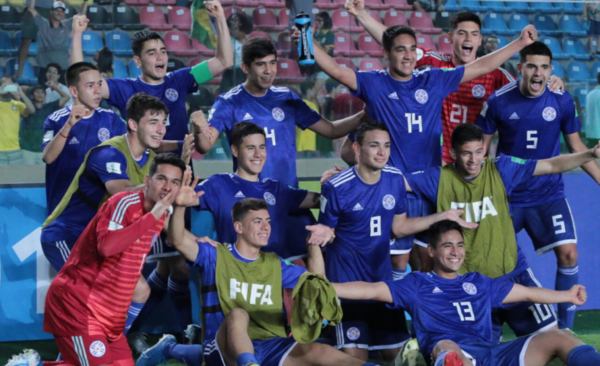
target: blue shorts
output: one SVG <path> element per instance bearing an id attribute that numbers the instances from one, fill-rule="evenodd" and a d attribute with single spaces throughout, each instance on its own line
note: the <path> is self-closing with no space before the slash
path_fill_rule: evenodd
<path id="1" fill-rule="evenodd" d="M 548 329 L 557 324 L 557 319 L 552 305 L 542 304 L 537 304 L 529 302 L 521 302 L 517 303 L 506 304 L 503 308 L 492 311 L 492 324 L 495 337 L 500 341 L 502 333 L 502 325 L 505 321 L 515 333 L 517 337 L 528 335 Z M 528 287 L 542 287 L 534 275 L 532 269 L 529 268 L 509 279 L 511 282 Z"/>
<path id="2" fill-rule="evenodd" d="M 152 247 L 147 257 L 146 262 L 151 263 L 159 260 L 164 258 L 176 256 L 181 255 L 167 240 L 167 233 L 161 232 L 159 236 L 152 246 Z"/>
<path id="3" fill-rule="evenodd" d="M 531 239 L 537 254 L 543 254 L 558 246 L 577 242 L 577 238 L 574 220 L 570 208 L 566 199 L 561 199 L 542 205 L 531 207 L 511 207 L 514 228 L 516 233 L 520 232 L 524 228 Z"/>
<path id="4" fill-rule="evenodd" d="M 290 353 L 297 343 L 293 337 L 286 338 L 279 337 L 261 341 L 252 341 L 254 348 L 254 353 L 261 366 L 282 366 L 286 357 Z M 215 338 L 212 342 L 208 343 L 204 349 L 204 361 L 207 366 L 225 366 L 225 363 Z"/>
<path id="5" fill-rule="evenodd" d="M 411 251 L 413 244 L 416 244 L 423 247 L 427 247 L 428 241 L 428 235 L 427 231 L 426 231 L 398 239 L 392 239 L 390 242 L 390 255 L 397 255 L 406 254 Z M 427 216 L 435 212 L 435 209 L 428 201 L 417 198 L 413 195 L 409 195 L 407 198 L 407 217 L 422 217 Z"/>
<path id="6" fill-rule="evenodd" d="M 73 239 L 69 240 L 62 240 L 50 242 L 42 242 L 41 244 L 44 254 L 52 266 L 57 272 L 60 271 L 66 262 L 69 256 L 71 251 L 77 240 L 78 239 Z"/>
<path id="7" fill-rule="evenodd" d="M 355 348 L 366 349 L 373 351 L 398 348 L 402 346 L 410 337 L 406 327 L 406 322 L 403 310 L 389 308 L 383 303 L 342 303 L 343 317 L 342 322 L 330 330 L 334 333 L 332 337 L 335 349 L 348 348 Z"/>
<path id="8" fill-rule="evenodd" d="M 281 250 L 283 253 L 276 253 L 281 257 L 291 261 L 297 259 L 307 257 L 307 250 L 306 239 L 308 235 L 308 231 L 304 228 L 308 225 L 313 225 L 317 223 L 312 213 L 309 209 L 302 209 L 288 215 L 286 222 L 286 231 L 285 235 L 286 241 L 286 248 Z"/>
<path id="9" fill-rule="evenodd" d="M 527 366 L 524 362 L 524 356 L 531 340 L 535 335 L 518 338 L 511 341 L 498 344 L 485 343 L 468 345 L 458 344 L 465 355 L 473 361 L 473 366 L 495 366 L 499 365 L 506 366 Z"/>

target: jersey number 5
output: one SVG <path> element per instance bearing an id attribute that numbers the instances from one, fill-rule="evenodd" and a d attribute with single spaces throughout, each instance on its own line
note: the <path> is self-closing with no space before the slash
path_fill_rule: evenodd
<path id="1" fill-rule="evenodd" d="M 475 321 L 475 318 L 472 307 L 471 302 L 454 302 L 453 305 L 456 308 L 461 321 Z"/>

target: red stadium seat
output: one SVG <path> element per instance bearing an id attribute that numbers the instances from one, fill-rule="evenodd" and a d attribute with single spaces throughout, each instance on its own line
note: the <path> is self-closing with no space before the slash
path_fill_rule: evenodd
<path id="1" fill-rule="evenodd" d="M 371 35 L 367 34 L 360 34 L 358 41 L 358 49 L 365 52 L 365 54 L 371 57 L 376 58 L 383 57 L 383 52 L 382 47 Z"/>
<path id="2" fill-rule="evenodd" d="M 277 76 L 281 81 L 293 83 L 298 83 L 304 80 L 304 78 L 301 73 L 300 68 L 296 60 L 286 58 L 282 58 L 277 60 L 277 68 L 278 66 Z"/>
<path id="3" fill-rule="evenodd" d="M 344 118 L 355 114 L 364 109 L 364 102 L 360 99 L 348 93 L 344 93 L 339 95 L 335 97 L 332 103 L 332 119 L 336 120 Z"/>
<path id="4" fill-rule="evenodd" d="M 406 0 L 385 0 L 385 4 L 388 5 L 393 9 L 400 10 L 400 11 L 405 10 L 412 10 L 413 6 L 408 4 Z"/>
<path id="5" fill-rule="evenodd" d="M 350 69 L 354 71 L 356 70 L 356 67 L 354 63 L 351 59 L 345 58 L 336 58 L 335 61 L 342 66 L 346 68 Z"/>
<path id="6" fill-rule="evenodd" d="M 168 14 L 168 23 L 180 30 L 190 30 L 192 23 L 192 16 L 189 8 L 178 6 L 176 6 L 169 9 Z"/>
<path id="7" fill-rule="evenodd" d="M 279 25 L 277 19 L 275 15 L 271 9 L 267 9 L 261 6 L 254 9 L 252 13 L 252 18 L 254 25 L 255 29 L 266 31 L 282 31 L 287 28 L 287 24 L 283 25 Z"/>
<path id="8" fill-rule="evenodd" d="M 140 18 L 140 22 L 145 25 L 152 30 L 170 30 L 174 27 L 167 23 L 164 15 L 162 11 L 161 7 L 151 6 L 140 8 L 139 14 Z"/>
<path id="9" fill-rule="evenodd" d="M 192 47 L 196 52 L 201 54 L 206 57 L 214 57 L 216 53 L 216 51 L 207 47 L 207 46 L 201 43 L 197 40 L 196 39 L 192 39 L 191 41 Z"/>
<path id="10" fill-rule="evenodd" d="M 349 32 L 351 31 L 356 32 L 360 32 L 359 27 L 356 22 L 354 17 L 345 10 L 343 9 L 339 9 L 334 11 L 331 15 L 333 25 L 332 29 L 334 32 L 341 31 Z"/>
<path id="11" fill-rule="evenodd" d="M 277 41 L 278 48 L 277 46 L 279 56 L 286 54 L 288 54 L 291 50 L 293 46 L 290 34 L 287 32 L 283 32 L 278 35 L 278 43 Z"/>
<path id="12" fill-rule="evenodd" d="M 334 50 L 334 56 L 341 55 L 351 57 L 360 57 L 364 56 L 364 52 L 357 50 L 353 40 L 352 40 L 348 34 L 342 33 L 335 33 Z"/>
<path id="13" fill-rule="evenodd" d="M 288 9 L 281 9 L 279 13 L 278 18 L 279 24 L 284 25 L 287 27 L 289 24 L 290 10 Z"/>
<path id="14" fill-rule="evenodd" d="M 382 64 L 378 59 L 369 58 L 365 58 L 360 61 L 359 68 L 357 68 L 361 71 L 380 70 L 384 68 Z"/>
<path id="15" fill-rule="evenodd" d="M 248 35 L 248 39 L 250 39 L 260 37 L 265 38 L 269 40 L 272 40 L 272 38 L 270 34 L 265 32 L 259 31 L 253 31 Z"/>
<path id="16" fill-rule="evenodd" d="M 431 36 L 422 34 L 417 34 L 416 38 L 417 44 L 417 46 L 428 50 L 437 50 L 437 48 Z"/>
<path id="17" fill-rule="evenodd" d="M 391 6 L 383 2 L 383 0 L 365 0 L 365 6 L 367 9 L 378 10 L 385 10 L 390 9 Z"/>
<path id="18" fill-rule="evenodd" d="M 438 34 L 442 33 L 442 29 L 434 27 L 432 18 L 430 16 L 427 12 L 415 12 L 417 11 L 411 13 L 410 20 L 410 24 L 412 28 L 419 32 L 430 34 Z"/>
<path id="19" fill-rule="evenodd" d="M 176 0 L 152 0 L 152 2 L 154 5 L 163 6 L 172 6 L 176 5 Z"/>
<path id="20" fill-rule="evenodd" d="M 189 67 L 192 67 L 204 61 L 204 59 L 200 58 L 193 58 L 195 59 L 191 59 L 188 64 Z"/>
<path id="21" fill-rule="evenodd" d="M 165 45 L 168 51 L 173 53 L 174 55 L 184 57 L 190 57 L 195 56 L 199 53 L 191 47 L 190 40 L 186 32 L 178 31 L 170 31 L 165 34 Z"/>
<path id="22" fill-rule="evenodd" d="M 328 10 L 339 9 L 339 5 L 337 4 L 332 3 L 332 1 L 330 0 L 316 0 L 313 5 L 316 8 L 324 10 Z"/>
<path id="23" fill-rule="evenodd" d="M 385 13 L 384 19 L 384 23 L 386 27 L 389 27 L 397 25 L 404 25 L 408 26 L 409 25 L 408 20 L 404 13 L 402 11 L 398 11 L 393 9 Z"/>
<path id="24" fill-rule="evenodd" d="M 285 8 L 285 0 L 253 0 L 255 4 L 254 6 L 262 5 L 267 8 Z"/>
<path id="25" fill-rule="evenodd" d="M 150 0 L 126 0 L 125 3 L 126 4 L 130 6 L 146 6 L 150 4 Z"/>
<path id="26" fill-rule="evenodd" d="M 445 35 L 441 35 L 438 39 L 438 48 L 439 52 L 447 54 L 452 54 L 453 52 L 452 45 L 450 39 L 450 38 L 446 33 Z"/>
<path id="27" fill-rule="evenodd" d="M 357 24 L 352 26 L 351 27 L 351 32 L 356 33 L 361 33 L 366 32 L 364 28 L 361 24 L 357 22 Z M 377 11 L 366 10 L 378 23 L 383 23 L 383 22 Z"/>
<path id="28" fill-rule="evenodd" d="M 235 7 L 229 7 L 224 9 L 224 12 L 225 18 L 228 18 L 231 14 L 235 12 L 238 13 L 243 13 L 246 15 L 248 14 L 241 8 L 237 6 Z M 236 1 L 236 5 L 238 5 L 237 3 Z"/>

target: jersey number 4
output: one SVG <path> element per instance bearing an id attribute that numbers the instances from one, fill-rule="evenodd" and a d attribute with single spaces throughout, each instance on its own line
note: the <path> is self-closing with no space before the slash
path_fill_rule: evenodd
<path id="1" fill-rule="evenodd" d="M 271 139 L 272 145 L 275 146 L 276 146 L 276 142 L 275 131 L 274 129 L 269 130 L 267 127 L 264 127 L 265 135 L 266 135 L 266 139 Z"/>
<path id="2" fill-rule="evenodd" d="M 456 308 L 461 321 L 475 321 L 475 318 L 471 303 L 472 302 L 454 302 L 453 305 Z"/>

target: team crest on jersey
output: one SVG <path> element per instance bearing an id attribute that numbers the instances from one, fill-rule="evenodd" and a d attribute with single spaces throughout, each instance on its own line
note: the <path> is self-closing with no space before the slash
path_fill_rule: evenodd
<path id="1" fill-rule="evenodd" d="M 543 110 L 542 114 L 543 118 L 547 121 L 549 122 L 554 120 L 555 119 L 557 114 L 555 109 L 552 107 L 547 107 Z"/>
<path id="2" fill-rule="evenodd" d="M 98 137 L 101 142 L 103 142 L 109 139 L 110 139 L 110 131 L 106 128 L 102 128 L 98 130 Z"/>
<path id="3" fill-rule="evenodd" d="M 382 202 L 383 206 L 385 209 L 390 210 L 394 208 L 396 203 L 394 196 L 390 195 L 392 194 L 388 194 L 384 196 Z"/>
<path id="4" fill-rule="evenodd" d="M 263 197 L 268 204 L 270 205 L 274 205 L 276 204 L 276 200 L 274 196 L 274 195 L 269 192 L 265 192 L 263 196 Z"/>
<path id="5" fill-rule="evenodd" d="M 283 110 L 280 108 L 274 108 L 272 111 L 272 115 L 275 120 L 277 121 L 281 121 L 285 118 L 285 114 Z"/>
<path id="6" fill-rule="evenodd" d="M 357 340 L 360 336 L 360 331 L 359 329 L 355 327 L 352 327 L 348 329 L 346 333 L 348 339 L 352 341 L 353 341 Z"/>
<path id="7" fill-rule="evenodd" d="M 475 285 L 471 283 L 466 282 L 464 283 L 463 284 L 463 288 L 467 294 L 472 295 L 478 294 L 477 293 L 477 289 Z"/>
<path id="8" fill-rule="evenodd" d="M 165 92 L 165 97 L 169 100 L 173 102 L 175 102 L 178 98 L 179 97 L 178 93 L 175 89 L 171 88 L 168 88 Z"/>
<path id="9" fill-rule="evenodd" d="M 98 358 L 103 356 L 106 352 L 106 348 L 105 344 L 101 341 L 97 340 L 97 341 L 92 342 L 89 348 L 89 351 L 91 355 Z"/>
<path id="10" fill-rule="evenodd" d="M 418 89 L 415 93 L 415 99 L 421 104 L 425 104 L 428 100 L 428 94 L 425 90 L 421 89 Z"/>
<path id="11" fill-rule="evenodd" d="M 480 84 L 476 84 L 472 89 L 472 95 L 476 98 L 480 99 L 484 97 L 486 93 L 486 91 L 485 87 Z"/>

